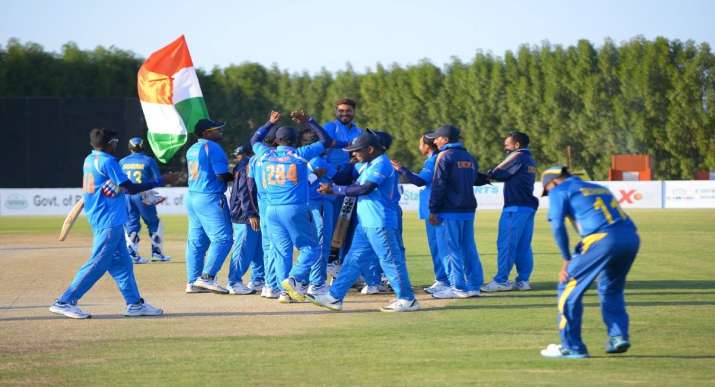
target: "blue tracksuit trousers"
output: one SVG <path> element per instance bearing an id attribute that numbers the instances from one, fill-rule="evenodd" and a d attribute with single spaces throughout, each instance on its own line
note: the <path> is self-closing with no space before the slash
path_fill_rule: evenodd
<path id="1" fill-rule="evenodd" d="M 93 230 L 93 239 L 92 254 L 79 270 L 67 290 L 57 300 L 64 303 L 74 304 L 108 271 L 114 280 L 127 304 L 135 304 L 140 302 L 140 296 L 133 270 L 133 263 L 127 251 L 123 226 L 118 226 Z"/>
<path id="2" fill-rule="evenodd" d="M 223 264 L 231 248 L 232 242 L 232 229 L 229 210 L 225 195 L 221 193 L 209 194 L 205 193 L 189 192 L 187 199 L 188 221 L 188 231 L 186 253 L 187 279 L 189 284 L 204 274 L 215 277 Z"/>
<path id="3" fill-rule="evenodd" d="M 251 276 L 251 281 L 256 282 L 264 282 L 264 266 L 263 251 L 261 241 L 261 231 L 255 232 L 249 224 L 241 224 L 233 223 L 234 242 L 232 248 L 228 277 L 228 284 L 231 285 L 238 282 L 242 282 L 242 278 L 250 267 L 252 269 Z"/>
<path id="4" fill-rule="evenodd" d="M 334 298 L 342 300 L 361 272 L 367 269 L 373 255 L 377 255 L 381 267 L 394 290 L 398 299 L 413 300 L 414 295 L 407 270 L 404 257 L 401 251 L 399 242 L 395 229 L 385 228 L 374 228 L 362 227 L 359 223 L 355 229 L 352 243 L 343 263 L 338 277 L 332 285 L 330 291 Z"/>
<path id="5" fill-rule="evenodd" d="M 535 210 L 528 207 L 506 207 L 500 216 L 497 243 L 497 272 L 494 277 L 494 281 L 500 283 L 504 283 L 508 281 L 511 270 L 516 264 L 517 274 L 516 281 L 528 281 L 533 270 L 533 255 L 531 247 L 534 225 L 534 220 Z"/>
<path id="6" fill-rule="evenodd" d="M 583 239 L 583 249 L 581 253 L 573 256 L 568 267 L 569 281 L 558 285 L 558 324 L 563 347 L 580 352 L 588 352 L 581 338 L 581 329 L 583 309 L 582 300 L 584 294 L 594 280 L 598 279 L 598 291 L 601 303 L 601 312 L 609 336 L 623 336 L 627 339 L 629 334 L 628 327 L 629 321 L 625 306 L 624 290 L 626 277 L 637 254 L 640 242 L 637 234 L 632 228 L 615 226 L 604 232 L 592 234 Z"/>
<path id="7" fill-rule="evenodd" d="M 304 284 L 308 282 L 311 267 L 320 259 L 321 253 L 320 247 L 309 209 L 305 204 L 288 204 L 286 205 L 272 205 L 267 208 L 267 213 L 271 227 L 270 234 L 271 243 L 273 250 L 278 280 L 280 282 L 289 277 L 293 277 L 296 281 Z M 300 251 L 296 264 L 292 265 L 293 245 Z"/>
<path id="8" fill-rule="evenodd" d="M 448 274 L 449 282 L 450 286 L 465 291 L 479 290 L 483 280 L 483 273 L 474 237 L 474 219 L 467 220 L 443 219 L 442 223 L 435 226 L 435 231 L 437 240 L 438 248 L 442 263 Z"/>

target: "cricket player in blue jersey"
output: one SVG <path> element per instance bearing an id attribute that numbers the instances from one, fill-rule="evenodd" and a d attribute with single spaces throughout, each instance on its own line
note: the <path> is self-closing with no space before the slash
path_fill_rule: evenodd
<path id="1" fill-rule="evenodd" d="M 511 132 L 504 141 L 504 145 L 507 156 L 501 163 L 487 173 L 487 180 L 504 182 L 504 207 L 499 222 L 497 242 L 497 271 L 492 281 L 480 287 L 482 292 L 494 292 L 515 290 L 524 291 L 531 289 L 529 279 L 533 269 L 533 255 L 531 247 L 534 225 L 534 216 L 540 202 L 533 194 L 534 185 L 536 178 L 536 163 L 528 149 L 529 141 L 529 135 L 521 132 Z M 509 274 L 514 266 L 516 266 L 517 275 L 513 283 L 509 279 Z"/>
<path id="2" fill-rule="evenodd" d="M 398 225 L 397 215 L 392 204 L 393 195 L 397 194 L 394 181 L 398 176 L 384 152 L 384 148 L 378 137 L 370 132 L 365 132 L 355 139 L 346 150 L 352 152 L 357 161 L 365 163 L 356 182 L 350 186 L 328 185 L 321 185 L 320 193 L 357 196 L 357 215 L 358 221 L 349 250 L 346 255 L 340 272 L 327 293 L 308 296 L 309 301 L 319 306 L 336 311 L 342 310 L 344 296 L 374 255 L 378 256 L 381 267 L 395 291 L 397 299 L 380 310 L 387 312 L 403 312 L 419 310 L 420 306 L 413 293 L 402 251 L 396 234 Z"/>
<path id="3" fill-rule="evenodd" d="M 393 166 L 400 174 L 406 178 L 408 182 L 419 187 L 424 187 L 419 194 L 419 218 L 425 221 L 425 226 L 427 238 L 428 246 L 432 260 L 435 277 L 435 282 L 430 286 L 424 289 L 425 293 L 432 294 L 445 290 L 450 286 L 446 270 L 437 251 L 437 240 L 434 226 L 429 221 L 429 200 L 431 193 L 431 186 L 434 173 L 434 167 L 437 156 L 438 149 L 434 144 L 434 139 L 429 139 L 424 135 L 420 137 L 419 149 L 420 153 L 426 157 L 421 170 L 419 173 L 414 173 L 402 166 L 397 161 L 393 161 Z"/>
<path id="4" fill-rule="evenodd" d="M 163 253 L 163 227 L 157 214 L 156 205 L 166 199 L 157 195 L 152 195 L 155 191 L 147 191 L 131 195 L 125 195 L 128 208 L 128 220 L 125 227 L 127 246 L 130 256 L 135 264 L 144 264 L 150 261 L 140 256 L 139 251 L 141 220 L 146 223 L 151 241 L 152 261 L 167 262 L 171 258 Z M 129 140 L 130 154 L 119 161 L 120 166 L 131 182 L 139 185 L 144 181 L 153 181 L 160 177 L 158 165 L 155 159 L 144 154 L 144 143 L 142 137 L 134 137 Z"/>
<path id="5" fill-rule="evenodd" d="M 320 259 L 321 251 L 315 228 L 312 223 L 308 203 L 309 199 L 308 160 L 320 155 L 333 142 L 315 120 L 306 116 L 302 111 L 291 113 L 295 122 L 308 124 L 317 134 L 319 142 L 295 148 L 299 141 L 297 129 L 290 127 L 279 127 L 275 133 L 276 148 L 272 148 L 261 142 L 272 126 L 270 122 L 258 129 L 250 139 L 254 151 L 262 163 L 258 184 L 264 185 L 268 206 L 266 215 L 271 225 L 270 236 L 278 277 L 284 290 L 295 301 L 304 301 L 308 285 L 310 269 Z M 300 253 L 296 263 L 292 265 L 292 253 L 294 245 Z"/>
<path id="6" fill-rule="evenodd" d="M 450 287 L 431 295 L 436 298 L 465 298 L 479 296 L 479 288 L 483 281 L 483 274 L 474 236 L 475 213 L 477 205 L 473 190 L 478 164 L 472 155 L 467 152 L 460 140 L 460 129 L 450 125 L 444 125 L 432 133 L 426 134 L 427 138 L 432 139 L 439 150 L 435 163 L 429 206 L 429 221 L 435 228 L 439 254 L 448 274 Z"/>
<path id="7" fill-rule="evenodd" d="M 135 279 L 132 260 L 129 256 L 124 237 L 124 225 L 127 220 L 127 207 L 123 191 L 133 194 L 175 181 L 174 175 L 166 175 L 137 184 L 130 182 L 113 155 L 119 141 L 115 132 L 97 128 L 90 131 L 90 142 L 94 150 L 85 158 L 83 168 L 83 190 L 84 211 L 93 232 L 93 240 L 92 255 L 78 271 L 69 287 L 49 308 L 50 312 L 77 319 L 91 318 L 91 314 L 83 311 L 76 304 L 90 288 L 108 271 L 113 278 L 128 306 L 124 315 L 129 317 L 162 315 L 163 311 L 148 304 L 141 298 Z"/>
<path id="8" fill-rule="evenodd" d="M 261 240 L 264 263 L 265 283 L 261 291 L 261 297 L 276 299 L 281 296 L 280 285 L 277 276 L 270 238 L 270 230 L 272 229 L 267 215 L 267 203 L 265 190 L 261 184 L 256 184 L 256 177 L 261 175 L 262 161 L 254 154 L 251 158 L 249 164 L 249 169 L 247 175 L 249 188 L 254 190 L 251 194 L 256 196 L 257 204 L 258 202 L 261 236 Z M 264 142 L 268 147 L 274 147 L 275 130 L 271 130 L 265 137 Z M 272 112 L 269 125 L 273 126 L 278 120 L 280 116 L 276 111 L 274 115 Z"/>
<path id="9" fill-rule="evenodd" d="M 312 267 L 310 273 L 310 284 L 306 294 L 315 294 L 326 291 L 327 267 L 328 256 L 330 252 L 333 230 L 333 203 L 334 197 L 320 194 L 317 190 L 321 183 L 328 183 L 336 173 L 335 167 L 328 162 L 324 153 L 311 159 L 308 164 L 310 189 L 309 196 L 309 205 L 313 222 L 315 227 L 321 251 L 320 259 Z M 318 137 L 312 129 L 305 129 L 300 135 L 302 147 L 319 141 Z"/>
<path id="10" fill-rule="evenodd" d="M 342 149 L 349 145 L 351 141 L 360 135 L 364 131 L 354 122 L 357 106 L 356 101 L 348 98 L 343 98 L 336 101 L 335 106 L 336 119 L 323 124 L 325 131 L 334 142 L 331 148 L 327 149 L 326 159 L 335 169 L 350 162 L 350 153 Z M 343 202 L 343 197 L 339 196 L 332 200 L 333 208 L 333 224 L 336 224 Z M 341 253 L 340 258 L 343 258 L 347 249 L 341 249 Z"/>
<path id="11" fill-rule="evenodd" d="M 264 286 L 264 262 L 257 202 L 251 193 L 256 190 L 250 186 L 248 178 L 249 161 L 253 153 L 250 146 L 239 144 L 233 152 L 236 162 L 233 172 L 234 176 L 229 202 L 234 239 L 230 261 L 227 288 L 230 294 L 242 295 L 253 294 Z M 251 279 L 247 286 L 243 284 L 242 277 L 251 267 Z"/>
<path id="12" fill-rule="evenodd" d="M 558 295 L 558 326 L 560 331 L 561 345 L 551 344 L 541 351 L 542 356 L 552 358 L 585 358 L 589 356 L 587 348 L 581 337 L 581 323 L 583 311 L 582 297 L 594 280 L 598 280 L 598 291 L 600 299 L 602 316 L 609 337 L 606 343 L 606 353 L 622 353 L 630 349 L 629 328 L 629 319 L 626 309 L 624 293 L 626 277 L 638 252 L 640 242 L 635 225 L 620 207 L 617 200 L 606 187 L 584 181 L 570 174 L 566 167 L 556 166 L 548 169 L 542 174 L 543 194 L 549 197 L 549 208 L 548 217 L 556 243 L 564 260 L 559 276 Z M 565 222 L 568 218 L 576 227 L 581 238 L 572 256 L 569 247 L 569 242 Z"/>
<path id="13" fill-rule="evenodd" d="M 194 132 L 199 140 L 187 150 L 186 155 L 188 167 L 188 193 L 187 197 L 188 227 L 186 254 L 187 280 L 186 293 L 196 293 L 208 291 L 219 294 L 229 294 L 228 290 L 217 283 L 216 276 L 231 248 L 232 242 L 232 227 L 229 209 L 225 194 L 227 183 L 233 180 L 233 175 L 228 169 L 228 158 L 218 143 L 223 137 L 223 122 L 206 119 L 200 119 L 195 126 Z"/>

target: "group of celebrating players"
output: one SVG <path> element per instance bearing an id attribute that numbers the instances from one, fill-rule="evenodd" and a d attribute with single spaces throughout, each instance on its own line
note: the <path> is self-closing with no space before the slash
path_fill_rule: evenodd
<path id="1" fill-rule="evenodd" d="M 423 290 L 440 299 L 479 297 L 482 292 L 531 290 L 529 279 L 534 266 L 531 243 L 538 200 L 533 194 L 537 166 L 528 148 L 530 138 L 522 132 L 510 132 L 503 143 L 508 156 L 499 165 L 481 174 L 475 158 L 463 146 L 460 129 L 448 124 L 421 136 L 418 147 L 425 160 L 422 169 L 415 174 L 387 155 L 393 138 L 386 132 L 359 128 L 353 121 L 357 104 L 348 98 L 336 101 L 336 119 L 322 126 L 300 109 L 290 114 L 297 127 L 278 126 L 282 114 L 272 111 L 267 122 L 253 133 L 250 143 L 236 147 L 233 172 L 220 144 L 224 123 L 202 118 L 193 129 L 199 140 L 186 151 L 188 171 L 186 267 L 187 275 L 186 293 L 254 294 L 285 303 L 305 301 L 339 312 L 349 289 L 359 282 L 362 294 L 395 292 L 395 299 L 380 309 L 385 312 L 404 312 L 420 310 L 409 278 L 403 241 L 400 179 L 421 187 L 419 217 L 424 220 L 436 282 Z M 625 279 L 640 245 L 634 225 L 607 189 L 571 175 L 566 167 L 547 168 L 542 177 L 544 194 L 549 196 L 549 219 L 564 263 L 558 279 L 560 345 L 550 345 L 540 353 L 545 357 L 568 358 L 589 357 L 581 337 L 582 295 L 598 276 L 603 318 L 610 336 L 605 349 L 610 353 L 625 352 L 630 346 L 624 296 Z M 162 315 L 163 311 L 146 303 L 139 295 L 131 263 L 147 263 L 138 253 L 139 217 L 145 218 L 151 236 L 153 261 L 168 261 L 162 250 L 160 224 L 154 208 L 158 196 L 140 192 L 175 181 L 173 173 L 159 177 L 155 162 L 141 153 L 143 143 L 139 137 L 129 141 L 132 154 L 118 163 L 114 156 L 118 140 L 115 133 L 94 128 L 89 136 L 94 150 L 85 160 L 83 189 L 86 213 L 94 234 L 93 253 L 63 295 L 50 307 L 50 311 L 74 318 L 90 318 L 76 303 L 107 270 L 114 277 L 127 304 L 126 316 Z M 504 208 L 499 223 L 497 274 L 485 285 L 474 236 L 476 202 L 473 186 L 504 181 Z M 571 254 L 564 220 L 574 222 L 582 239 Z M 216 276 L 229 255 L 230 259 L 227 287 L 220 285 Z M 330 254 L 334 231 L 343 242 L 339 254 Z M 242 279 L 250 267 L 251 275 L 246 285 Z M 517 274 L 513 282 L 508 277 L 515 266 Z M 230 197 L 224 193 L 231 184 Z M 293 250 L 299 253 L 294 263 Z"/>

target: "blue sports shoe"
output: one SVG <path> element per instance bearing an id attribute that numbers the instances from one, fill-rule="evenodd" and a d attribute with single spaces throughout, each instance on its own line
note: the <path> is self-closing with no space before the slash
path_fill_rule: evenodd
<path id="1" fill-rule="evenodd" d="M 606 344 L 606 353 L 625 353 L 629 349 L 631 345 L 629 341 L 622 336 L 613 336 L 609 338 Z"/>
<path id="2" fill-rule="evenodd" d="M 546 348 L 540 351 L 541 356 L 548 358 L 569 359 L 577 359 L 588 358 L 589 356 L 587 352 L 579 352 L 563 348 L 557 344 L 549 344 Z"/>

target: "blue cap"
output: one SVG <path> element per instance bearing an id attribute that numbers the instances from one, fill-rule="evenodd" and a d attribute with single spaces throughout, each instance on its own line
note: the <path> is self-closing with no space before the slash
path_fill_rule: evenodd
<path id="1" fill-rule="evenodd" d="M 393 141 L 393 140 L 392 136 L 388 133 L 383 131 L 374 131 L 375 134 L 378 138 L 385 149 L 385 150 L 389 149 Z"/>
<path id="2" fill-rule="evenodd" d="M 142 151 L 144 147 L 144 143 L 142 138 L 140 137 L 133 137 L 129 139 L 128 147 L 131 152 L 140 152 Z"/>
<path id="3" fill-rule="evenodd" d="M 568 175 L 569 173 L 567 167 L 562 165 L 554 165 L 545 170 L 542 174 L 542 183 L 543 191 L 542 196 L 548 196 L 548 191 L 546 188 L 547 185 L 555 179 L 563 175 Z"/>
<path id="4" fill-rule="evenodd" d="M 284 140 L 293 143 L 297 141 L 297 132 L 296 128 L 284 126 L 277 129 L 275 133 L 275 140 Z"/>
<path id="5" fill-rule="evenodd" d="M 366 130 L 361 134 L 357 137 L 353 139 L 349 145 L 342 149 L 349 152 L 360 150 L 368 147 L 369 146 L 373 146 L 375 147 L 383 145 L 375 133 L 369 130 Z"/>
<path id="6" fill-rule="evenodd" d="M 233 154 L 233 156 L 237 156 L 242 154 L 247 155 L 245 154 L 250 154 L 252 153 L 252 149 L 250 145 L 239 145 L 234 149 Z"/>
<path id="7" fill-rule="evenodd" d="M 206 118 L 199 120 L 196 124 L 194 128 L 194 132 L 197 136 L 201 137 L 203 132 L 207 130 L 216 129 L 220 129 L 224 127 L 225 123 L 221 121 L 216 121 L 209 119 Z"/>

